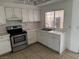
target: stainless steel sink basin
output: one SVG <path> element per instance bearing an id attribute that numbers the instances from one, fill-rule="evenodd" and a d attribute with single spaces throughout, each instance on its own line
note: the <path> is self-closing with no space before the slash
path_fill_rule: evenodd
<path id="1" fill-rule="evenodd" d="M 40 30 L 48 31 L 52 31 L 53 29 L 48 28 L 44 28 Z"/>

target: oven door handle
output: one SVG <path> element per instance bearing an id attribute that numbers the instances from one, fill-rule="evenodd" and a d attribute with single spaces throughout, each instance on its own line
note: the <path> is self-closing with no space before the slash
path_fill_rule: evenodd
<path id="1" fill-rule="evenodd" d="M 27 34 L 20 34 L 16 35 L 12 36 L 12 37 L 16 37 L 25 35 Z"/>

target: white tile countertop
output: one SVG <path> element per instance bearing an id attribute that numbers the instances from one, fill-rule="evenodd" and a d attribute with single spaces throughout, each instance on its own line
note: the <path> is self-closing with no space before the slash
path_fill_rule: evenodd
<path id="1" fill-rule="evenodd" d="M 39 30 L 42 31 L 47 32 L 52 34 L 56 34 L 60 35 L 64 34 L 64 32 L 58 31 L 51 30 L 51 31 Z"/>
<path id="2" fill-rule="evenodd" d="M 48 33 L 52 33 L 62 35 L 60 34 L 65 34 L 63 32 L 55 31 L 51 30 L 53 31 L 48 31 Z"/>
<path id="3" fill-rule="evenodd" d="M 9 34 L 5 32 L 6 33 L 0 33 L 0 36 L 9 35 L 11 34 Z"/>

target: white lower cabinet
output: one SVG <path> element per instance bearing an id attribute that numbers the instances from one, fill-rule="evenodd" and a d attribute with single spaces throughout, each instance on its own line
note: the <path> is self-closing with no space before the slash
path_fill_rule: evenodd
<path id="1" fill-rule="evenodd" d="M 28 44 L 32 44 L 36 42 L 37 42 L 36 35 L 36 31 L 34 30 L 30 30 L 26 32 L 29 32 L 27 34 L 28 40 Z"/>
<path id="2" fill-rule="evenodd" d="M 7 53 L 11 51 L 11 46 L 9 36 L 3 35 L 4 36 L 0 36 L 0 55 Z"/>
<path id="3" fill-rule="evenodd" d="M 58 52 L 61 54 L 65 49 L 64 37 L 62 37 L 61 35 L 58 34 L 54 34 L 54 33 L 48 33 L 47 31 L 39 30 L 39 31 L 37 31 L 37 38 L 39 43 L 39 42 L 43 44 L 46 46 Z M 63 34 L 62 35 L 63 35 Z M 63 39 L 62 38 L 63 38 Z"/>
<path id="4" fill-rule="evenodd" d="M 57 50 L 55 51 L 60 51 L 60 41 L 57 39 L 49 39 L 48 42 L 48 46 L 52 49 Z"/>
<path id="5" fill-rule="evenodd" d="M 10 41 L 3 41 L 5 42 L 0 42 L 0 55 L 8 52 L 11 51 Z"/>

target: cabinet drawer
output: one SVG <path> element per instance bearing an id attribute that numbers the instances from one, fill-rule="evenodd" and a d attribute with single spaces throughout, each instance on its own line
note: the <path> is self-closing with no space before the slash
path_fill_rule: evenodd
<path id="1" fill-rule="evenodd" d="M 11 51 L 11 48 L 10 41 L 3 41 L 5 42 L 0 42 L 0 55 Z"/>
<path id="2" fill-rule="evenodd" d="M 2 35 L 4 36 L 0 36 L 0 41 L 4 41 L 9 40 L 10 41 L 9 35 Z"/>
<path id="3" fill-rule="evenodd" d="M 1 37 L 4 39 L 10 39 L 9 36 L 10 35 L 5 35 Z"/>

